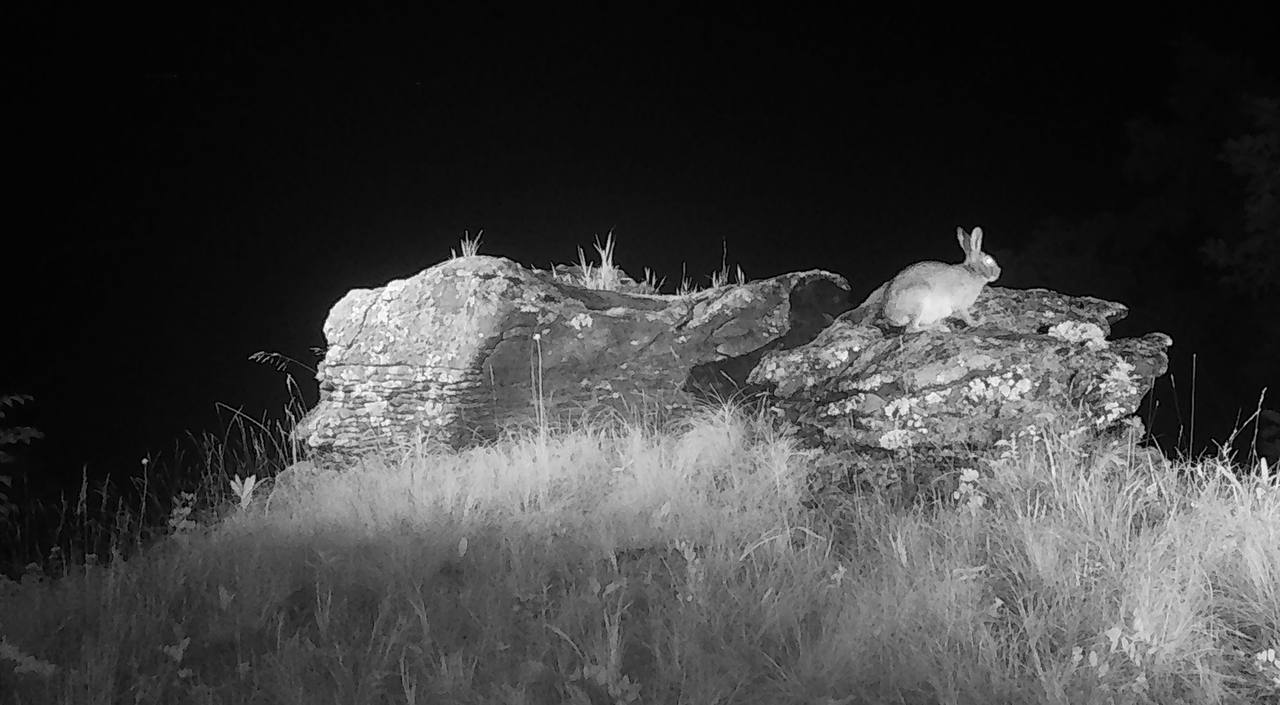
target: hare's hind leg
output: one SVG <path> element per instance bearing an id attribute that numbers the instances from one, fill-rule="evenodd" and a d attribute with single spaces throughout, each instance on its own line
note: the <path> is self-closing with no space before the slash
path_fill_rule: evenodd
<path id="1" fill-rule="evenodd" d="M 914 319 L 904 328 L 905 332 L 912 333 L 932 331 L 950 332 L 950 328 L 944 321 L 936 321 L 932 323 L 921 323 L 920 319 Z"/>
<path id="2" fill-rule="evenodd" d="M 968 308 L 956 311 L 956 315 L 964 321 L 967 327 L 971 328 L 979 326 L 983 323 L 982 319 L 975 317 Z"/>

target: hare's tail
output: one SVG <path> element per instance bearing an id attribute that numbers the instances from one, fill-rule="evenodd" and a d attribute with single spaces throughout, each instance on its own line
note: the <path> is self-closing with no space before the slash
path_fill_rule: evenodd
<path id="1" fill-rule="evenodd" d="M 880 313 L 883 307 L 886 292 L 890 282 L 885 282 L 868 296 L 861 304 L 843 317 L 850 322 L 857 324 L 871 321 L 874 317 Z"/>

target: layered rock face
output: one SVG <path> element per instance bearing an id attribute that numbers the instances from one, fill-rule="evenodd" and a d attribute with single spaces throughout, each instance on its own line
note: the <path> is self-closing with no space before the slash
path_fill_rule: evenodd
<path id="1" fill-rule="evenodd" d="M 838 314 L 851 308 L 846 281 L 824 271 L 789 274 L 740 286 L 718 288 L 683 296 L 648 295 L 624 291 L 639 288 L 627 279 L 622 291 L 603 291 L 582 287 L 580 274 L 531 270 L 503 258 L 477 256 L 452 259 L 406 279 L 393 281 L 381 288 L 352 290 L 332 308 L 323 329 L 329 348 L 318 370 L 321 400 L 294 431 L 317 455 L 346 457 L 426 438 L 457 445 L 494 437 L 501 429 L 540 416 L 556 418 L 610 406 L 621 408 L 657 398 L 675 405 L 692 403 L 687 384 L 694 370 L 710 363 L 756 357 L 799 334 L 810 339 Z"/>
<path id="2" fill-rule="evenodd" d="M 378 289 L 353 290 L 333 307 L 324 328 L 329 350 L 319 368 L 321 400 L 295 430 L 317 456 L 341 459 L 425 438 L 457 446 L 489 439 L 513 424 L 630 407 L 658 398 L 673 406 L 690 405 L 705 391 L 761 398 L 789 421 L 805 444 L 825 451 L 836 483 L 868 478 L 893 482 L 893 467 L 954 467 L 1028 431 L 1069 420 L 1083 431 L 1100 434 L 1130 426 L 1141 401 L 1167 367 L 1168 337 L 1160 333 L 1111 341 L 1111 326 L 1128 312 L 1122 304 L 1042 290 L 985 289 L 973 309 L 979 326 L 903 334 L 854 309 L 843 277 L 815 270 L 677 296 L 647 294 L 627 278 L 616 292 L 585 288 L 580 272 L 531 270 L 503 258 L 478 256 L 454 259 Z"/>

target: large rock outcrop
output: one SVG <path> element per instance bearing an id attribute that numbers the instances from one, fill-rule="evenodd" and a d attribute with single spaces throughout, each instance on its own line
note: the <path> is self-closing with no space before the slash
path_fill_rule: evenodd
<path id="1" fill-rule="evenodd" d="M 851 308 L 846 281 L 826 272 L 803 272 L 676 297 L 583 288 L 580 274 L 531 270 L 503 258 L 477 256 L 454 259 L 380 288 L 352 290 L 332 308 L 323 329 L 329 348 L 318 370 L 320 402 L 294 429 L 319 458 L 353 456 L 424 436 L 455 445 L 491 437 L 502 428 L 544 414 L 554 419 L 576 411 L 598 411 L 601 406 L 626 406 L 657 398 L 683 403 L 697 371 L 717 362 L 745 374 L 744 364 L 783 344 L 797 345 L 812 339 L 837 315 Z"/>
<path id="2" fill-rule="evenodd" d="M 972 310 L 980 325 L 910 334 L 882 327 L 865 309 L 852 309 L 848 286 L 840 276 L 816 270 L 678 296 L 644 294 L 644 286 L 623 278 L 618 292 L 582 287 L 583 271 L 533 271 L 505 259 L 479 256 L 455 259 L 377 289 L 353 290 L 333 307 L 324 327 L 329 349 L 319 368 L 321 401 L 295 429 L 317 456 L 345 458 L 425 436 L 454 445 L 490 438 L 503 428 L 534 419 L 598 412 L 601 407 L 629 408 L 657 399 L 676 409 L 694 402 L 694 391 L 760 397 L 791 422 L 803 442 L 817 450 L 819 483 L 881 486 L 974 462 L 999 444 L 1034 429 L 1069 423 L 1074 430 L 1102 435 L 1129 427 L 1141 401 L 1167 367 L 1168 337 L 1160 333 L 1110 341 L 1111 325 L 1128 313 L 1122 304 L 1042 290 L 985 289 Z"/>
<path id="3" fill-rule="evenodd" d="M 1069 422 L 1075 430 L 1101 435 L 1124 427 L 1154 383 L 1167 369 L 1170 337 L 1157 332 L 1138 338 L 1109 340 L 1111 325 L 1128 313 L 1124 305 L 1088 297 L 1072 297 L 1041 289 L 1019 290 L 987 287 L 972 311 L 982 323 L 970 329 L 957 322 L 951 330 L 908 334 L 880 328 L 859 311 L 849 311 L 805 346 L 767 352 L 743 382 L 767 394 L 795 425 L 809 445 L 822 448 L 835 467 L 833 480 L 875 485 L 891 484 L 901 479 L 895 469 L 909 468 L 915 474 L 967 464 L 1017 435 Z"/>

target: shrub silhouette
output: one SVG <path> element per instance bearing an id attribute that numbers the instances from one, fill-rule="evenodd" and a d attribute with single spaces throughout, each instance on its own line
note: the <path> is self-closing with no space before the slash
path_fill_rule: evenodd
<path id="1" fill-rule="evenodd" d="M 14 456 L 4 450 L 4 447 L 30 443 L 33 440 L 43 438 L 43 433 L 34 428 L 26 426 L 6 427 L 0 424 L 0 464 L 10 463 L 16 460 Z M 9 496 L 8 492 L 12 485 L 13 476 L 0 471 L 0 522 L 7 522 L 16 509 Z M 23 394 L 2 394 L 0 398 L 0 422 L 3 422 L 8 408 L 17 406 L 33 400 L 31 396 Z"/>

